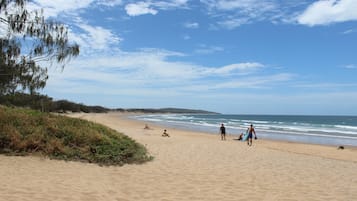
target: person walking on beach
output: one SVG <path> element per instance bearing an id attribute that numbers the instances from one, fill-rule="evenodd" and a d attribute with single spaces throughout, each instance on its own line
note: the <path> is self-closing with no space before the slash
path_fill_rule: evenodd
<path id="1" fill-rule="evenodd" d="M 253 125 L 252 123 L 248 129 L 248 141 L 247 142 L 250 147 L 252 144 L 253 132 L 256 140 L 257 139 L 255 130 L 253 126 Z"/>
<path id="2" fill-rule="evenodd" d="M 223 123 L 222 122 L 220 129 L 221 136 L 221 140 L 226 140 L 226 130 Z"/>

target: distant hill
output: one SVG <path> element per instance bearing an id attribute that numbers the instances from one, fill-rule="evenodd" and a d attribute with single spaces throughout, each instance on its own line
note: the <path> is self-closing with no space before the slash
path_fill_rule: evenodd
<path id="1" fill-rule="evenodd" d="M 176 108 L 162 108 L 158 109 L 146 108 L 138 108 L 124 109 L 120 108 L 118 109 L 114 109 L 114 111 L 128 112 L 147 113 L 178 113 L 183 114 L 181 113 L 198 114 L 220 114 L 218 113 L 209 111 L 201 110 L 190 109 Z"/>
<path id="2" fill-rule="evenodd" d="M 145 108 L 133 108 L 127 109 L 121 108 L 115 109 L 111 109 L 101 106 L 88 106 L 81 103 L 76 103 L 66 100 L 52 100 L 54 99 L 45 95 L 36 94 L 14 93 L 16 94 L 0 95 L 0 105 L 5 105 L 11 107 L 23 107 L 41 111 L 46 112 L 55 112 L 59 113 L 74 112 L 97 113 L 105 113 L 111 111 L 131 112 L 144 113 L 175 113 L 204 114 L 219 114 L 214 112 L 202 110 L 189 109 L 175 108 L 163 108 L 159 109 Z"/>

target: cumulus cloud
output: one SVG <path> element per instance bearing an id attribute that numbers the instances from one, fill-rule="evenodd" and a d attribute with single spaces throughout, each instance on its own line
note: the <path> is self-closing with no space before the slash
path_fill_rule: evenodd
<path id="1" fill-rule="evenodd" d="M 297 21 L 301 24 L 311 26 L 322 25 L 326 25 L 334 23 L 349 21 L 357 20 L 357 0 L 321 0 L 314 3 L 307 8 L 302 14 L 298 16 Z"/>

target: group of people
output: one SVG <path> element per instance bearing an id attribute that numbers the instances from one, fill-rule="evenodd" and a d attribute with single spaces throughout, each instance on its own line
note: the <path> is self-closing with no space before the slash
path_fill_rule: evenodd
<path id="1" fill-rule="evenodd" d="M 252 124 L 251 124 L 249 128 L 248 128 L 246 132 L 248 136 L 247 140 L 247 144 L 250 146 L 252 145 L 253 133 L 254 135 L 254 139 L 257 139 L 256 133 L 254 128 Z M 222 123 L 220 128 L 221 140 L 226 140 L 226 129 L 223 123 Z M 168 135 L 166 128 L 162 134 L 162 137 L 170 137 L 169 133 Z M 241 133 L 238 139 L 239 140 L 243 140 L 243 133 Z M 147 124 L 146 124 L 144 128 L 145 129 L 150 129 Z"/>
<path id="2" fill-rule="evenodd" d="M 250 147 L 252 145 L 253 133 L 254 135 L 254 139 L 257 139 L 256 133 L 254 128 L 252 124 L 251 124 L 249 128 L 247 130 L 248 140 L 247 138 L 247 143 Z M 226 129 L 223 123 L 222 122 L 220 129 L 221 136 L 221 140 L 226 140 Z M 241 133 L 238 140 L 243 140 L 243 135 L 245 134 Z"/>
<path id="3" fill-rule="evenodd" d="M 168 134 L 166 129 L 165 128 L 162 134 L 162 137 L 170 137 L 170 135 Z M 151 129 L 146 123 L 144 129 Z"/>

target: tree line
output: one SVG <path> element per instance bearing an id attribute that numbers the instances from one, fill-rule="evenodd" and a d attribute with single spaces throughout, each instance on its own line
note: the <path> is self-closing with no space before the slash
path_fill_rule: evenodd
<path id="1" fill-rule="evenodd" d="M 53 98 L 49 97 L 45 95 L 35 94 L 29 94 L 17 92 L 13 94 L 0 95 L 0 104 L 11 107 L 25 107 L 44 112 L 55 112 L 59 113 L 74 112 L 97 113 L 101 113 L 108 112 L 110 109 L 100 106 L 88 106 L 80 103 L 76 103 L 66 100 L 60 100 L 54 101 Z"/>

